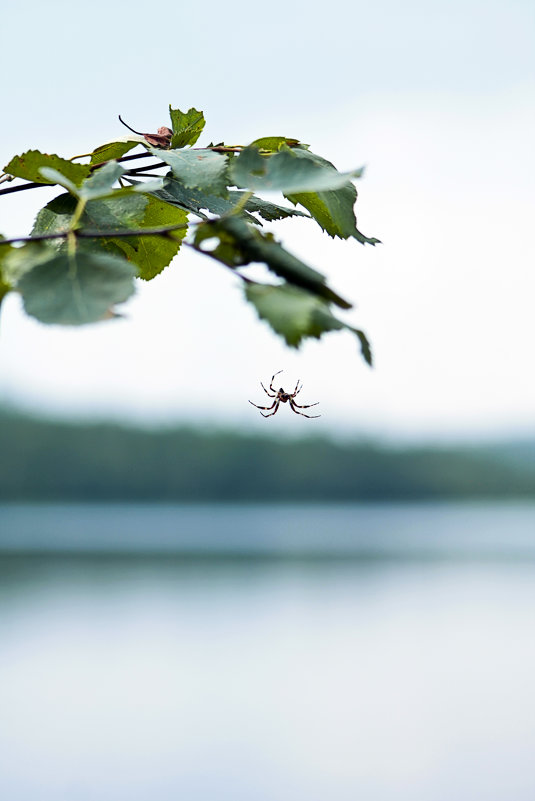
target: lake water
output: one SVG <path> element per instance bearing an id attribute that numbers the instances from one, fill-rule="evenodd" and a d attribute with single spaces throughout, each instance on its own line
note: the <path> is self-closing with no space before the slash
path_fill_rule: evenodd
<path id="1" fill-rule="evenodd" d="M 110 506 L 0 506 L 0 797 L 16 801 L 172 801 L 183 798 L 193 801 L 453 801 L 534 801 L 535 780 L 535 505 L 446 505 L 236 507 Z"/>

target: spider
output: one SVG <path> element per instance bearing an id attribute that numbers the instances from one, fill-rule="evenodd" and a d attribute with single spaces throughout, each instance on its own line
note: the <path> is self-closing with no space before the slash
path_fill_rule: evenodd
<path id="1" fill-rule="evenodd" d="M 286 393 L 281 387 L 278 391 L 272 386 L 275 376 L 282 372 L 282 370 L 276 373 L 272 376 L 269 388 L 273 394 L 267 391 L 261 381 L 261 386 L 268 396 L 275 399 L 270 407 L 261 407 L 249 400 L 252 405 L 259 409 L 268 411 L 269 413 L 265 414 L 261 411 L 262 416 L 267 417 L 275 415 L 278 410 L 280 403 L 284 403 L 289 402 L 293 412 L 308 418 L 317 418 L 322 415 L 309 415 L 299 411 L 297 409 L 309 408 L 319 404 L 319 402 L 307 405 L 300 405 L 295 402 L 294 398 L 302 390 L 302 383 L 299 387 L 299 379 L 296 385 L 295 389 L 293 393 Z"/>

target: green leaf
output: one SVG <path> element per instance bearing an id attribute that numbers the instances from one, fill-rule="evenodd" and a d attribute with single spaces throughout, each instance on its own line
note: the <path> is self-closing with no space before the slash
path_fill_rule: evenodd
<path id="1" fill-rule="evenodd" d="M 357 228 L 354 207 L 357 197 L 357 191 L 352 182 L 348 181 L 341 186 L 335 189 L 312 192 L 283 192 L 290 202 L 304 206 L 323 229 L 331 236 L 345 239 L 352 237 L 363 243 L 374 244 L 380 243 L 378 239 L 365 237 Z M 297 158 L 321 166 L 334 168 L 332 164 L 321 157 L 307 150 L 296 148 L 292 153 Z"/>
<path id="2" fill-rule="evenodd" d="M 29 242 L 19 247 L 1 247 L 0 251 L 4 251 L 3 259 L 1 264 L 3 281 L 8 284 L 13 288 L 20 279 L 22 275 L 42 262 L 46 261 L 50 256 L 50 248 L 43 242 Z"/>
<path id="3" fill-rule="evenodd" d="M 7 293 L 11 290 L 11 286 L 4 271 L 2 264 L 14 249 L 11 245 L 1 245 L 1 241 L 5 238 L 0 234 L 0 304 Z"/>
<path id="4" fill-rule="evenodd" d="M 137 269 L 137 275 L 144 280 L 150 280 L 160 273 L 167 267 L 179 250 L 182 241 L 187 233 L 187 228 L 172 231 L 172 239 L 164 236 L 141 236 L 124 238 L 104 239 L 102 244 L 111 250 L 120 250 L 127 260 L 133 263 Z M 189 221 L 187 212 L 154 197 L 150 196 L 140 228 L 151 228 L 185 224 Z"/>
<path id="5" fill-rule="evenodd" d="M 81 197 L 79 188 L 69 179 L 56 169 L 49 167 L 42 167 L 38 171 L 46 181 L 52 184 L 57 184 L 61 186 L 77 198 Z"/>
<path id="6" fill-rule="evenodd" d="M 275 332 L 283 337 L 289 346 L 298 347 L 305 337 L 319 338 L 326 332 L 336 330 L 349 330 L 357 336 L 363 357 L 368 364 L 372 363 L 370 347 L 367 338 L 363 332 L 345 324 L 333 316 L 327 303 L 323 300 L 301 289 L 286 284 L 275 286 L 260 284 L 251 282 L 246 285 L 245 290 L 246 297 L 255 307 L 260 318 L 266 320 Z"/>
<path id="7" fill-rule="evenodd" d="M 374 245 L 380 243 L 379 239 L 366 237 L 356 228 L 356 219 L 353 208 L 357 195 L 355 187 L 351 184 L 339 189 L 314 193 L 284 193 L 288 200 L 296 205 L 300 204 L 307 209 L 323 230 L 331 236 L 345 239 L 353 237 L 363 244 L 369 244 Z"/>
<path id="8" fill-rule="evenodd" d="M 162 189 L 151 193 L 167 203 L 194 213 L 200 217 L 206 219 L 206 215 L 202 213 L 200 209 L 205 209 L 211 213 L 219 216 L 233 212 L 236 205 L 243 196 L 244 192 L 229 192 L 227 197 L 222 197 L 209 194 L 193 187 L 188 189 L 180 182 L 172 178 L 166 178 Z M 247 212 L 241 214 L 250 222 L 258 224 L 257 219 Z"/>
<path id="9" fill-rule="evenodd" d="M 11 289 L 10 285 L 3 281 L 2 276 L 0 270 L 0 307 L 4 298 L 9 292 Z"/>
<path id="10" fill-rule="evenodd" d="M 298 210 L 272 203 L 254 195 L 245 203 L 245 209 L 250 212 L 258 212 L 263 219 L 267 221 L 273 221 L 290 217 L 297 216 L 309 217 L 310 216 Z M 229 196 L 231 200 L 236 196 L 239 197 L 244 193 L 240 192 L 229 191 Z"/>
<path id="11" fill-rule="evenodd" d="M 139 227 L 142 223 L 148 201 L 148 196 L 137 194 L 118 194 L 110 198 L 91 200 L 87 203 L 80 221 L 81 226 L 87 229 L 100 231 L 113 230 L 123 230 L 134 227 Z"/>
<path id="12" fill-rule="evenodd" d="M 80 229 L 99 232 L 171 226 L 187 223 L 187 212 L 151 196 L 127 195 L 103 200 L 89 201 L 80 220 Z M 95 247 L 126 259 L 136 266 L 138 276 L 148 281 L 162 271 L 177 253 L 188 229 L 173 231 L 173 240 L 159 236 L 104 237 L 84 240 L 84 245 L 88 248 L 90 243 Z M 63 194 L 53 200 L 38 213 L 31 235 L 66 232 L 70 229 L 72 217 L 76 207 L 76 200 L 70 194 Z M 67 246 L 65 240 L 51 240 L 50 245 L 63 252 Z"/>
<path id="13" fill-rule="evenodd" d="M 151 148 L 151 152 L 158 158 L 167 163 L 171 168 L 173 174 L 186 188 L 195 188 L 213 195 L 225 195 L 227 190 L 227 156 L 208 149 L 184 150 L 166 150 Z"/>
<path id="14" fill-rule="evenodd" d="M 80 197 L 87 200 L 103 198 L 113 193 L 112 187 L 119 177 L 123 175 L 125 170 L 122 166 L 115 161 L 110 161 L 94 171 L 83 183 L 80 190 Z"/>
<path id="15" fill-rule="evenodd" d="M 191 107 L 187 112 L 183 112 L 177 109 L 173 109 L 169 105 L 169 110 L 173 132 L 173 137 L 171 143 L 171 149 L 182 148 L 186 146 L 195 144 L 199 137 L 205 125 L 204 113 Z"/>
<path id="16" fill-rule="evenodd" d="M 208 194 L 194 188 L 187 188 L 177 180 L 168 177 L 161 190 L 151 193 L 169 203 L 178 206 L 206 219 L 206 215 L 202 213 L 200 209 L 205 209 L 211 213 L 220 216 L 233 212 L 246 193 L 240 190 L 229 190 L 227 198 Z M 265 221 L 272 221 L 296 216 L 309 217 L 309 215 L 299 210 L 273 203 L 253 195 L 245 204 L 245 212 L 242 211 L 241 216 L 251 223 L 258 224 L 258 219 L 252 216 L 252 212 L 257 212 Z"/>
<path id="17" fill-rule="evenodd" d="M 77 187 L 68 179 L 56 170 L 46 167 L 39 169 L 43 176 L 52 182 L 64 187 L 70 194 L 79 199 L 86 201 L 108 198 L 117 199 L 126 195 L 137 193 L 149 193 L 162 187 L 163 181 L 159 178 L 153 181 L 140 182 L 132 186 L 114 188 L 113 185 L 125 172 L 124 168 L 115 161 L 111 161 L 96 170 L 82 183 L 81 187 Z"/>
<path id="18" fill-rule="evenodd" d="M 331 237 L 337 237 L 345 239 L 353 235 L 356 230 L 356 220 L 353 208 L 357 195 L 354 185 L 350 184 L 337 190 L 332 190 L 314 193 L 284 193 L 288 200 L 296 205 L 300 204 L 307 209 L 323 230 L 327 232 Z"/>
<path id="19" fill-rule="evenodd" d="M 245 287 L 245 293 L 247 300 L 253 304 L 260 318 L 266 320 L 277 334 L 283 336 L 289 346 L 298 347 L 304 337 L 310 336 L 314 328 L 312 318 L 314 313 L 323 302 L 313 295 L 298 288 L 284 284 L 276 286 L 265 285 L 257 283 L 248 283 Z"/>
<path id="20" fill-rule="evenodd" d="M 120 194 L 107 199 L 89 200 L 80 221 L 80 227 L 99 232 L 119 230 L 124 230 L 134 227 L 138 227 L 142 224 L 148 202 L 148 197 L 140 194 Z M 70 228 L 72 217 L 77 205 L 76 199 L 69 194 L 62 194 L 50 201 L 37 215 L 31 234 L 32 236 L 44 234 L 67 232 Z M 61 242 L 59 248 L 63 247 L 65 242 Z"/>
<path id="21" fill-rule="evenodd" d="M 278 137 L 265 137 L 254 140 L 249 146 L 254 147 L 260 150 L 264 150 L 272 152 L 277 152 L 284 146 L 295 147 L 301 144 L 299 140 L 283 137 Z"/>
<path id="22" fill-rule="evenodd" d="M 6 238 L 0 233 L 0 272 L 2 268 L 2 264 L 6 259 L 10 253 L 14 250 L 13 246 L 8 244 L 2 246 L 2 241 Z"/>
<path id="23" fill-rule="evenodd" d="M 75 253 L 62 252 L 50 254 L 49 258 L 23 274 L 17 286 L 22 296 L 25 310 L 28 314 L 45 323 L 68 325 L 80 325 L 98 321 L 110 315 L 111 308 L 116 304 L 126 301 L 134 291 L 134 270 L 127 261 L 108 254 L 78 249 Z"/>
<path id="24" fill-rule="evenodd" d="M 92 152 L 90 164 L 92 166 L 99 163 L 120 158 L 139 144 L 144 141 L 143 137 L 139 137 L 139 141 L 131 141 L 131 138 L 127 141 L 116 141 L 105 144 L 98 147 Z"/>
<path id="25" fill-rule="evenodd" d="M 66 233 L 70 228 L 72 217 L 77 204 L 75 198 L 67 192 L 56 197 L 40 210 L 37 215 L 31 232 L 31 236 L 35 236 L 56 233 Z M 51 247 L 59 247 L 65 243 L 61 240 L 52 240 L 47 244 Z"/>
<path id="26" fill-rule="evenodd" d="M 328 331 L 345 330 L 354 333 L 359 341 L 362 355 L 365 361 L 371 366 L 372 364 L 372 355 L 370 343 L 363 331 L 346 324 L 334 317 L 328 308 L 324 307 L 316 310 L 313 315 L 313 321 L 318 330 L 323 333 Z"/>
<path id="27" fill-rule="evenodd" d="M 350 308 L 351 304 L 344 300 L 326 285 L 324 276 L 288 252 L 269 234 L 264 234 L 257 230 L 240 218 L 234 216 L 228 218 L 204 223 L 198 226 L 194 241 L 194 247 L 199 251 L 216 259 L 233 268 L 246 265 L 253 262 L 264 263 L 270 270 L 290 283 L 334 303 L 342 308 Z"/>
<path id="28" fill-rule="evenodd" d="M 43 184 L 56 183 L 56 181 L 45 178 L 40 171 L 44 166 L 58 171 L 76 186 L 80 186 L 84 179 L 90 175 L 90 165 L 75 164 L 54 154 L 44 154 L 37 150 L 30 150 L 19 156 L 15 156 L 4 168 L 5 173 L 30 181 Z"/>
<path id="29" fill-rule="evenodd" d="M 238 157 L 233 159 L 230 168 L 231 178 L 238 187 L 252 190 L 277 191 L 288 193 L 336 189 L 347 184 L 349 179 L 358 176 L 360 171 L 340 173 L 331 165 L 318 163 L 311 159 L 300 158 L 295 155 L 295 151 L 288 148 L 269 156 L 262 156 L 256 147 L 248 147 L 243 150 Z"/>
<path id="30" fill-rule="evenodd" d="M 1 241 L 3 238 L 0 234 L 0 306 L 3 299 L 8 292 L 14 289 L 24 274 L 50 258 L 50 248 L 43 242 L 30 242 L 18 247 L 14 247 L 10 245 L 2 245 Z"/>

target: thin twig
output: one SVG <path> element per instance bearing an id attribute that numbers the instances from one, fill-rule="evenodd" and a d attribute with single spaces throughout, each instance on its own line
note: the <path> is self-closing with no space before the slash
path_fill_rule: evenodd
<path id="1" fill-rule="evenodd" d="M 159 164 L 146 165 L 146 166 L 135 168 L 125 171 L 124 176 L 143 174 L 147 170 L 152 170 L 154 169 L 168 167 L 168 165 L 163 162 Z M 164 177 L 160 175 L 154 176 L 159 178 Z"/>
<path id="2" fill-rule="evenodd" d="M 182 230 L 186 230 L 192 225 L 200 224 L 196 221 L 189 223 L 178 224 L 173 226 L 160 227 L 149 229 L 147 228 L 134 230 L 110 232 L 105 232 L 82 230 L 75 232 L 78 237 L 83 238 L 117 238 L 135 236 L 157 236 L 159 235 L 166 236 L 174 231 Z"/>
<path id="3" fill-rule="evenodd" d="M 111 161 L 123 162 L 131 160 L 135 160 L 145 158 L 154 158 L 153 155 L 147 152 L 118 157 L 117 159 L 110 159 L 106 161 L 99 162 L 90 166 L 90 170 L 92 171 L 103 166 Z"/>
<path id="4" fill-rule="evenodd" d="M 37 183 L 32 182 L 13 187 L 8 187 L 0 190 L 0 195 L 7 194 L 39 187 L 50 187 L 54 186 L 53 184 L 43 183 Z"/>
<path id="5" fill-rule="evenodd" d="M 182 244 L 195 250 L 196 252 L 209 257 L 213 259 L 223 266 L 227 267 L 232 273 L 240 278 L 246 283 L 252 284 L 257 282 L 250 279 L 238 272 L 235 268 L 218 258 L 212 251 L 204 250 L 198 246 L 192 243 L 183 240 Z M 244 265 L 238 265 L 241 266 L 246 266 Z"/>
<path id="6" fill-rule="evenodd" d="M 155 236 L 159 235 L 166 236 L 174 231 L 187 229 L 192 225 L 200 224 L 201 221 L 194 221 L 189 223 L 178 224 L 174 226 L 170 226 L 154 228 L 147 228 L 135 230 L 103 231 L 78 230 L 73 232 L 68 231 L 7 239 L 0 239 L 0 245 L 8 245 L 20 242 L 25 243 L 67 238 L 70 233 L 74 233 L 77 238 L 115 238 L 139 236 Z"/>
<path id="7" fill-rule="evenodd" d="M 61 238 L 67 238 L 69 231 L 58 233 L 45 234 L 34 236 L 16 237 L 8 239 L 0 239 L 0 246 L 5 245 L 9 245 L 20 242 L 24 243 L 31 242 L 36 242 L 56 239 Z"/>
<path id="8" fill-rule="evenodd" d="M 140 170 L 139 174 L 141 177 L 162 179 L 166 177 L 159 174 L 146 173 Z M 136 173 L 131 173 L 130 171 L 125 173 L 122 177 L 128 180 L 128 176 L 132 174 L 138 174 Z M 142 182 L 136 181 L 132 183 L 136 185 L 141 187 L 145 184 Z M 156 164 L 153 168 L 157 168 Z M 152 191 L 154 190 L 149 190 Z"/>

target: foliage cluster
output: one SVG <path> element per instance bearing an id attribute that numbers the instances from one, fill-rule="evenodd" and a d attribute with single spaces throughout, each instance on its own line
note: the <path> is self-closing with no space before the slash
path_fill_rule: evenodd
<path id="1" fill-rule="evenodd" d="M 0 181 L 7 184 L 16 179 L 24 183 L 0 188 L 0 194 L 53 185 L 65 190 L 39 211 L 30 236 L 13 239 L 0 238 L 0 299 L 10 291 L 20 292 L 26 313 L 47 324 L 80 325 L 116 316 L 115 306 L 127 300 L 134 292 L 134 278 L 150 280 L 162 272 L 182 247 L 188 247 L 222 264 L 242 280 L 246 298 L 288 345 L 297 347 L 305 337 L 319 337 L 327 331 L 347 329 L 357 336 L 364 359 L 371 364 L 370 346 L 364 332 L 337 319 L 332 308 L 348 309 L 352 305 L 329 287 L 325 276 L 286 250 L 265 227 L 273 221 L 300 216 L 312 219 L 330 236 L 374 245 L 379 240 L 364 236 L 357 227 L 354 209 L 357 193 L 353 182 L 363 170 L 343 173 L 296 139 L 278 136 L 260 138 L 245 146 L 210 144 L 202 148 L 194 147 L 205 126 L 204 114 L 192 108 L 185 112 L 170 107 L 171 128 L 161 127 L 156 134 L 132 134 L 95 148 L 91 153 L 67 159 L 33 150 L 14 157 L 4 166 Z M 265 264 L 275 279 L 268 284 L 250 279 L 246 266 L 257 262 Z M 262 196 L 273 191 L 283 195 L 291 205 L 282 205 Z M 132 160 L 143 159 L 141 166 L 131 167 Z M 143 152 L 130 154 L 138 146 Z"/>

